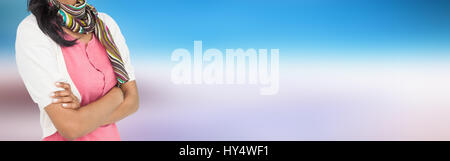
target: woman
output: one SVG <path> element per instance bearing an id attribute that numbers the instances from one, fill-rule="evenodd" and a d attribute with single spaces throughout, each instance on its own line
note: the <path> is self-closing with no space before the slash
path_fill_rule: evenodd
<path id="1" fill-rule="evenodd" d="M 40 121 L 43 132 L 43 140 L 47 141 L 66 140 L 75 140 L 79 141 L 94 140 L 98 141 L 103 140 L 116 141 L 121 139 L 115 123 L 137 111 L 139 101 L 133 68 L 130 62 L 129 51 L 124 38 L 118 26 L 112 18 L 103 13 L 97 13 L 96 9 L 83 0 L 28 0 L 28 8 L 32 14 L 23 20 L 18 28 L 16 43 L 16 59 L 19 72 L 33 101 L 38 104 L 40 111 Z"/>

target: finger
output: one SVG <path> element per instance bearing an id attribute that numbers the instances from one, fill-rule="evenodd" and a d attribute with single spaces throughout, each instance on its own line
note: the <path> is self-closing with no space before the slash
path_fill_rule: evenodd
<path id="1" fill-rule="evenodd" d="M 74 101 L 75 100 L 71 97 L 56 97 L 58 98 L 54 98 L 52 101 L 52 103 L 73 103 Z"/>
<path id="2" fill-rule="evenodd" d="M 63 90 L 67 90 L 70 91 L 71 89 L 70 84 L 63 82 L 58 82 L 57 81 L 56 86 L 65 89 Z"/>
<path id="3" fill-rule="evenodd" d="M 72 94 L 71 97 L 73 98 L 73 102 L 75 102 L 79 103 L 79 100 L 77 96 L 76 98 L 76 96 Z"/>
<path id="4" fill-rule="evenodd" d="M 51 93 L 51 97 L 55 98 L 58 97 L 67 97 L 71 96 L 72 92 L 71 94 L 71 91 L 63 90 L 64 91 L 59 91 L 53 92 Z"/>
<path id="5" fill-rule="evenodd" d="M 73 103 L 64 103 L 60 105 L 62 106 L 62 107 L 66 109 L 75 109 L 79 108 L 78 105 L 79 104 Z"/>

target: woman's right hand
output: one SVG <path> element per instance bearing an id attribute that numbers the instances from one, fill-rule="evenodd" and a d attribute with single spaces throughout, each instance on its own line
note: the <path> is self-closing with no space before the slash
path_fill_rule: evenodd
<path id="1" fill-rule="evenodd" d="M 76 109 L 80 108 L 80 104 L 79 100 L 72 92 L 70 84 L 63 82 L 57 82 L 55 85 L 60 88 L 64 89 L 64 90 L 51 93 L 52 101 L 52 103 L 59 104 L 61 104 L 62 107 L 68 109 Z"/>

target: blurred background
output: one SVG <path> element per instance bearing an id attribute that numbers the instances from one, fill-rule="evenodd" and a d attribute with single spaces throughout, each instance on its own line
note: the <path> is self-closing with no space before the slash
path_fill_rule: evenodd
<path id="1" fill-rule="evenodd" d="M 114 18 L 120 26 L 130 48 L 132 61 L 135 67 L 141 98 L 140 111 L 117 124 L 123 140 L 450 140 L 450 1 L 442 0 L 243 0 L 88 0 L 101 12 L 105 12 Z M 193 52 L 194 40 L 203 40 L 203 49 L 216 48 L 224 52 L 228 48 L 280 49 L 280 86 L 278 95 L 260 96 L 258 85 L 176 85 L 171 82 L 171 69 L 177 63 L 170 60 L 172 51 L 178 48 L 185 48 Z M 16 69 L 14 54 L 14 46 L 17 25 L 30 13 L 26 11 L 27 0 L 0 0 L 0 65 L 0 140 L 41 140 L 38 107 L 31 100 Z"/>

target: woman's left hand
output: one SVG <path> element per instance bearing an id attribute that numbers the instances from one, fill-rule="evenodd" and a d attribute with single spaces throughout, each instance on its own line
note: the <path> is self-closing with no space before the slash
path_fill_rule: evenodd
<path id="1" fill-rule="evenodd" d="M 68 109 L 76 109 L 80 108 L 80 103 L 77 97 L 73 94 L 71 89 L 70 84 L 63 82 L 57 82 L 56 85 L 57 87 L 62 88 L 65 90 L 53 92 L 51 95 L 51 96 L 53 99 L 52 103 L 61 104 L 62 107 Z"/>

